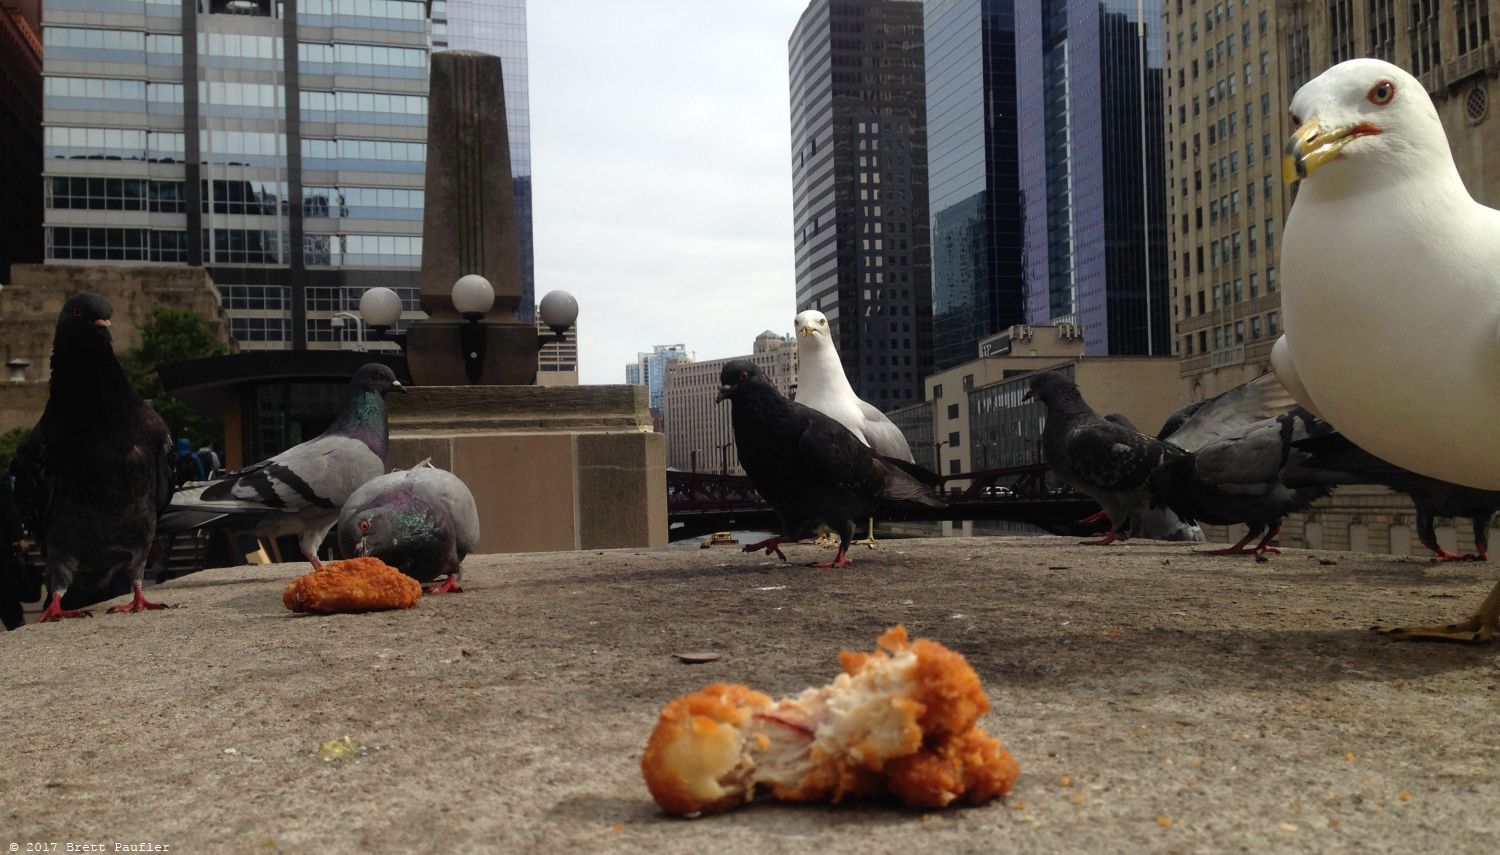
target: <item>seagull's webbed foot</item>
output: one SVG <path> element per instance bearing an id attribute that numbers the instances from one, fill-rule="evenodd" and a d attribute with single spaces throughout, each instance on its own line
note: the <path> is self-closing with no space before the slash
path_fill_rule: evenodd
<path id="1" fill-rule="evenodd" d="M 783 561 L 787 561 L 786 557 L 779 548 L 780 543 L 785 542 L 785 538 L 779 537 L 774 537 L 761 541 L 746 545 L 742 549 L 743 552 L 750 553 L 763 549 L 767 556 L 774 554 Z"/>
<path id="2" fill-rule="evenodd" d="M 115 606 L 108 609 L 106 613 L 132 613 L 144 611 L 167 609 L 169 605 L 162 603 L 151 602 L 144 597 L 140 583 L 135 583 L 133 600 L 129 603 Z"/>
<path id="3" fill-rule="evenodd" d="M 37 623 L 55 622 L 64 619 L 92 617 L 92 613 L 86 610 L 63 610 L 60 605 L 61 598 L 58 594 L 53 594 L 38 619 Z"/>
<path id="4" fill-rule="evenodd" d="M 876 542 L 874 523 L 873 517 L 868 519 L 867 538 L 851 542 L 856 545 L 863 545 L 874 550 Z"/>
<path id="5" fill-rule="evenodd" d="M 423 585 L 423 594 L 463 593 L 463 589 L 458 582 L 459 578 L 458 574 L 449 574 L 441 584 Z"/>
<path id="6" fill-rule="evenodd" d="M 833 560 L 825 562 L 814 562 L 807 565 L 810 567 L 823 569 L 830 568 L 839 568 L 851 565 L 853 561 L 847 557 L 846 548 L 841 546 Z"/>
<path id="7" fill-rule="evenodd" d="M 1103 546 L 1111 544 L 1117 541 L 1124 541 L 1128 539 L 1128 535 L 1113 530 L 1106 532 L 1100 539 L 1089 541 L 1081 541 L 1079 545 L 1092 546 Z"/>
<path id="8" fill-rule="evenodd" d="M 1432 626 L 1396 627 L 1374 626 L 1372 631 L 1391 636 L 1394 640 L 1431 640 L 1467 643 L 1486 643 L 1492 641 L 1500 630 L 1500 582 L 1495 587 L 1475 613 L 1460 623 Z"/>

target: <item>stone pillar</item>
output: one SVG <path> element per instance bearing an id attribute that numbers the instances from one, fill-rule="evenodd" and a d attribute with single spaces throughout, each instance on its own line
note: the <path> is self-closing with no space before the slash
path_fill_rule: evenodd
<path id="1" fill-rule="evenodd" d="M 475 496 L 481 523 L 480 553 L 664 546 L 668 542 L 664 435 L 652 432 L 644 386 L 542 387 L 538 386 L 413 387 L 408 395 L 387 396 L 391 435 L 388 465 L 403 469 L 427 459 L 462 478 Z"/>
<path id="2" fill-rule="evenodd" d="M 501 58 L 473 51 L 445 51 L 431 55 L 422 267 L 420 279 L 421 305 L 430 318 L 410 327 L 405 348 L 411 375 L 418 385 L 466 385 L 459 329 L 465 322 L 452 305 L 450 293 L 455 280 L 466 274 L 482 274 L 495 289 L 496 303 L 484 321 L 485 358 L 481 384 L 531 384 L 535 381 L 538 345 L 535 327 L 515 320 L 522 292 Z"/>

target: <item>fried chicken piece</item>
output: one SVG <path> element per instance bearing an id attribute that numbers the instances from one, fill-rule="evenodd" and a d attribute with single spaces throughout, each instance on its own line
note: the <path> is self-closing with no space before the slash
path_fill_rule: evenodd
<path id="1" fill-rule="evenodd" d="M 283 595 L 283 603 L 290 611 L 334 613 L 411 608 L 421 599 L 422 592 L 420 583 L 373 556 L 328 562 L 314 572 L 297 578 L 287 585 Z"/>
<path id="2" fill-rule="evenodd" d="M 664 811 L 687 815 L 731 809 L 763 791 L 780 800 L 809 801 L 890 794 L 913 806 L 938 807 L 960 799 L 977 804 L 1008 792 L 1020 770 L 996 739 L 975 726 L 990 705 L 977 676 L 962 656 L 931 640 L 909 642 L 903 626 L 882 634 L 873 653 L 842 653 L 843 673 L 831 683 L 772 703 L 767 696 L 740 685 L 716 684 L 676 699 L 665 706 L 641 760 L 647 787 Z"/>

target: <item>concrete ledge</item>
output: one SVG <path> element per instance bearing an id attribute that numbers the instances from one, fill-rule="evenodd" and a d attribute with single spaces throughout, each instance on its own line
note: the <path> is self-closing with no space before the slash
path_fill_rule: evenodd
<path id="1" fill-rule="evenodd" d="M 428 598 L 408 612 L 326 617 L 293 616 L 280 606 L 281 588 L 306 565 L 228 568 L 174 580 L 152 594 L 182 608 L 140 615 L 104 615 L 0 635 L 0 706 L 12 774 L 0 796 L 0 841 L 161 842 L 176 852 L 621 851 L 663 853 L 1489 851 L 1500 836 L 1500 740 L 1496 728 L 1498 649 L 1392 643 L 1365 630 L 1376 621 L 1446 622 L 1473 609 L 1494 582 L 1494 569 L 1295 549 L 1266 563 L 1202 557 L 1185 547 L 1146 542 L 1102 550 L 1042 537 L 889 541 L 843 570 L 814 570 L 725 549 L 681 548 L 470 557 L 465 594 Z M 978 671 L 994 703 L 985 723 L 1019 759 L 1023 774 L 1008 802 L 926 815 L 881 805 L 801 806 L 759 804 L 693 822 L 662 817 L 641 783 L 638 757 L 663 702 L 714 681 L 742 682 L 777 696 L 829 680 L 837 671 L 837 650 L 866 648 L 881 629 L 898 622 L 961 651 Z M 319 743 L 347 735 L 371 748 L 362 758 L 328 763 L 312 756 Z M 704 648 L 724 654 L 718 663 L 687 667 L 673 653 Z M 788 547 L 795 562 L 827 556 L 815 546 Z"/>

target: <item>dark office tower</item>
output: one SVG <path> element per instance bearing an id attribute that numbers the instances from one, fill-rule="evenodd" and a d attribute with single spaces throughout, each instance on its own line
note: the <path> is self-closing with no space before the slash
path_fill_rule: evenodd
<path id="1" fill-rule="evenodd" d="M 355 345 L 363 329 L 351 315 L 367 287 L 392 286 L 414 317 L 421 260 L 429 45 L 427 3 L 413 0 L 45 0 L 45 259 L 64 264 L 185 264 L 206 266 L 220 290 L 234 336 L 244 349 L 330 349 Z"/>
<path id="2" fill-rule="evenodd" d="M 42 239 L 42 50 L 37 0 L 0 0 L 0 159 L 5 171 L 5 201 L 0 207 L 0 284 L 8 284 L 10 264 L 41 261 Z"/>
<path id="3" fill-rule="evenodd" d="M 1017 9 L 1017 74 L 1028 322 L 1083 324 L 1088 355 L 1169 355 L 1160 4 L 1157 0 L 1071 4 L 1063 0 L 1043 0 Z"/>
<path id="4" fill-rule="evenodd" d="M 797 310 L 816 309 L 827 315 L 846 371 L 857 395 L 886 411 L 921 400 L 921 379 L 932 371 L 932 336 L 923 24 L 921 3 L 913 0 L 811 0 L 789 39 L 795 258 Z"/>
<path id="5" fill-rule="evenodd" d="M 516 223 L 523 295 L 517 314 L 518 320 L 531 321 L 535 300 L 532 210 L 532 184 L 529 123 L 529 67 L 526 0 L 431 0 L 433 50 L 473 50 L 500 56 L 502 60 L 512 180 L 515 199 Z"/>
<path id="6" fill-rule="evenodd" d="M 925 11 L 929 193 L 932 227 L 932 278 L 935 366 L 940 370 L 975 358 L 979 339 L 1025 321 L 1023 285 L 1021 212 L 1017 145 L 1014 0 L 926 0 Z"/>

